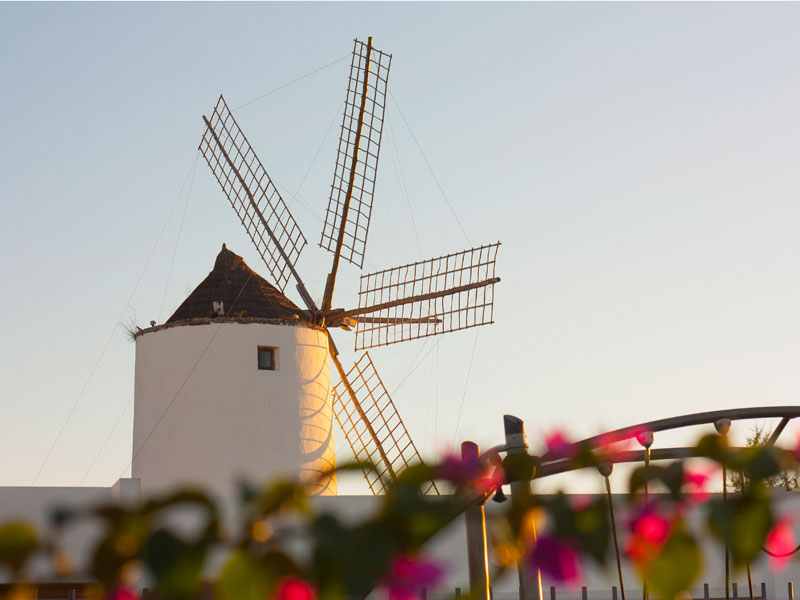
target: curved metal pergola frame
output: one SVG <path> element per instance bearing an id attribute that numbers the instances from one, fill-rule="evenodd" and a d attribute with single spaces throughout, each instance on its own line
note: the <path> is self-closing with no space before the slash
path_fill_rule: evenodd
<path id="1" fill-rule="evenodd" d="M 572 443 L 571 447 L 577 449 L 584 446 L 595 448 L 632 438 L 645 433 L 653 434 L 660 432 L 713 423 L 718 433 L 726 434 L 732 421 L 756 419 L 781 419 L 767 440 L 767 445 L 774 445 L 791 420 L 800 417 L 800 406 L 771 406 L 728 409 L 696 413 L 641 423 L 603 433 Z M 610 464 L 641 462 L 648 463 L 655 460 L 675 460 L 693 456 L 694 447 L 652 448 L 652 438 L 644 443 L 638 438 L 642 450 L 605 453 Z M 506 443 L 489 449 L 481 453 L 482 457 L 496 456 L 500 453 L 527 453 L 523 421 L 513 416 L 505 414 Z M 588 467 L 576 464 L 572 458 L 567 458 L 562 453 L 546 453 L 541 456 L 533 479 L 538 479 Z M 610 481 L 611 468 L 601 464 L 597 469 L 605 479 L 622 600 L 626 598 L 619 543 L 617 535 Z M 520 597 L 528 598 L 530 591 L 523 592 L 529 585 L 524 566 L 520 566 Z M 729 584 L 729 570 L 728 551 L 726 547 L 725 556 L 725 580 L 726 596 Z M 493 493 L 488 490 L 482 497 L 470 500 L 470 504 L 482 505 Z M 726 476 L 723 468 L 723 496 L 726 491 Z M 748 564 L 747 570 L 752 598 L 752 583 Z M 643 583 L 645 597 L 648 597 L 646 579 Z M 476 578 L 488 570 L 476 571 Z M 800 545 L 787 555 L 800 551 Z M 766 548 L 762 548 L 765 553 L 776 556 Z M 488 577 L 485 581 L 488 599 Z M 512 482 L 512 496 L 516 493 Z M 482 542 L 485 548 L 485 536 Z M 468 539 L 470 534 L 468 525 Z"/>
<path id="2" fill-rule="evenodd" d="M 732 421 L 755 419 L 781 419 L 767 440 L 767 445 L 773 446 L 790 421 L 800 416 L 800 406 L 774 406 L 741 408 L 702 412 L 641 423 L 593 436 L 572 444 L 574 448 L 585 446 L 596 448 L 615 442 L 637 437 L 646 433 L 651 434 L 649 441 L 643 442 L 637 438 L 643 450 L 633 451 L 606 452 L 610 464 L 641 462 L 648 464 L 654 460 L 671 460 L 692 457 L 694 449 L 690 447 L 652 448 L 654 433 L 713 423 L 717 432 L 726 433 Z M 550 453 L 541 456 L 534 478 L 538 479 L 584 468 L 576 465 L 572 459 Z M 609 477 L 612 468 L 600 466 L 600 473 L 605 479 L 621 594 L 625 600 L 624 580 Z M 729 586 L 729 554 L 726 546 L 725 555 L 725 587 L 727 598 Z M 753 597 L 752 584 L 749 565 L 747 571 L 751 599 Z M 723 468 L 723 497 L 726 496 L 726 476 Z M 645 597 L 648 597 L 646 579 L 643 583 Z M 787 555 L 788 556 L 800 551 L 800 545 Z M 776 556 L 766 548 L 761 549 L 768 554 Z"/>
<path id="3" fill-rule="evenodd" d="M 592 448 L 602 446 L 610 440 L 622 441 L 643 432 L 653 433 L 706 424 L 713 424 L 724 419 L 732 421 L 756 419 L 781 418 L 780 422 L 771 434 L 767 444 L 772 446 L 792 419 L 800 417 L 800 406 L 774 406 L 741 408 L 702 412 L 646 422 L 618 429 L 590 437 L 575 443 L 575 448 L 585 444 Z M 546 453 L 541 457 L 541 462 L 536 472 L 535 479 L 556 475 L 582 468 L 575 465 L 571 459 Z M 689 447 L 653 449 L 649 450 L 649 460 L 663 460 L 678 459 L 690 457 L 693 449 Z M 612 452 L 609 456 L 610 463 L 644 462 L 648 450 L 643 450 Z"/>

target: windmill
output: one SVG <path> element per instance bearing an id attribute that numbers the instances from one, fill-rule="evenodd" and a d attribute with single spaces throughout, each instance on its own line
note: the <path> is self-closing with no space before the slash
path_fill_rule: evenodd
<path id="1" fill-rule="evenodd" d="M 281 293 L 292 280 L 307 309 L 308 319 L 326 330 L 331 359 L 341 379 L 333 388 L 333 412 L 357 460 L 373 462 L 377 469 L 363 472 L 372 492 L 377 495 L 405 467 L 422 459 L 367 351 L 345 372 L 331 330 L 338 328 L 355 332 L 356 351 L 493 323 L 494 285 L 501 280 L 494 275 L 498 242 L 361 276 L 357 309 L 334 308 L 333 297 L 341 258 L 363 269 L 371 215 L 385 109 L 391 55 L 373 48 L 371 36 L 366 43 L 355 39 L 330 198 L 319 245 L 334 255 L 320 307 L 315 303 L 294 266 L 307 241 L 221 95 L 210 117 L 203 116 L 206 127 L 199 149 L 241 221 Z"/>

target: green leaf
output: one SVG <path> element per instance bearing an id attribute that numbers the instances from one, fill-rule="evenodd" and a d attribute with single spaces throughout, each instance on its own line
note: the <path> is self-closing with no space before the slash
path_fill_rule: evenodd
<path id="1" fill-rule="evenodd" d="M 651 465 L 639 467 L 632 472 L 629 484 L 629 494 L 634 497 L 646 484 L 655 483 L 660 483 L 668 490 L 672 498 L 676 500 L 680 498 L 684 477 L 683 462 L 676 462 L 665 467 L 658 465 Z"/>
<path id="2" fill-rule="evenodd" d="M 240 549 L 233 552 L 224 567 L 216 583 L 216 597 L 222 600 L 263 600 L 268 597 L 271 590 L 275 583 L 266 571 L 261 568 L 254 557 Z"/>
<path id="3" fill-rule="evenodd" d="M 582 443 L 577 453 L 571 461 L 579 468 L 598 467 L 603 462 L 607 461 L 607 458 L 602 451 L 591 447 L 588 443 Z"/>
<path id="4" fill-rule="evenodd" d="M 20 570 L 27 560 L 37 547 L 37 536 L 33 527 L 27 523 L 23 522 L 10 522 L 0 526 L 0 565 L 6 565 L 16 572 Z"/>
<path id="5" fill-rule="evenodd" d="M 705 457 L 713 460 L 723 466 L 730 468 L 735 468 L 734 459 L 734 454 L 728 446 L 726 437 L 714 434 L 708 434 L 700 439 L 693 452 L 693 456 L 698 457 Z"/>
<path id="6" fill-rule="evenodd" d="M 664 600 L 673 600 L 682 592 L 688 589 L 700 574 L 702 567 L 702 556 L 695 540 L 682 529 L 678 529 L 667 540 L 660 554 L 648 563 L 642 570 L 642 574 L 655 595 Z"/>
<path id="7" fill-rule="evenodd" d="M 401 485 L 408 485 L 408 484 L 420 486 L 426 485 L 434 479 L 436 473 L 434 468 L 423 463 L 416 463 L 403 470 L 399 475 L 395 483 Z"/>
<path id="8" fill-rule="evenodd" d="M 155 589 L 158 595 L 168 598 L 187 598 L 196 595 L 202 585 L 201 572 L 205 556 L 204 546 L 195 544 L 187 544 L 166 529 L 159 529 L 150 535 L 146 541 L 144 553 L 144 560 L 156 579 Z"/>
<path id="9" fill-rule="evenodd" d="M 740 459 L 742 462 L 742 469 L 750 480 L 764 480 L 779 474 L 782 470 L 780 457 L 777 450 L 773 447 L 759 447 L 757 448 L 746 448 L 741 452 Z"/>
<path id="10" fill-rule="evenodd" d="M 122 567 L 129 558 L 121 556 L 115 544 L 115 535 L 109 534 L 98 543 L 94 550 L 91 565 L 90 575 L 109 589 L 115 584 Z"/>
<path id="11" fill-rule="evenodd" d="M 307 497 L 303 486 L 297 483 L 285 480 L 276 480 L 261 494 L 258 500 L 258 509 L 262 515 L 267 515 L 284 510 L 293 509 L 302 514 L 308 514 L 310 510 L 307 500 Z"/>
<path id="12" fill-rule="evenodd" d="M 606 558 L 611 534 L 608 505 L 603 497 L 596 498 L 586 505 L 579 508 L 574 507 L 570 498 L 559 491 L 545 506 L 553 527 L 553 534 L 560 539 L 567 539 L 576 542 L 581 549 L 599 563 L 603 563 Z"/>
<path id="13" fill-rule="evenodd" d="M 335 582 L 339 582 L 338 588 L 342 588 L 341 575 L 343 557 L 340 548 L 347 545 L 349 539 L 349 532 L 331 515 L 326 514 L 320 516 L 312 523 L 311 530 L 314 548 L 312 564 L 312 578 L 320 584 L 322 589 L 330 589 L 335 586 Z"/>
<path id="14" fill-rule="evenodd" d="M 753 485 L 744 496 L 729 497 L 727 501 L 720 499 L 708 503 L 709 517 L 708 523 L 712 534 L 721 539 L 728 547 L 735 566 L 740 567 L 752 561 L 758 556 L 773 522 L 771 509 L 768 498 L 760 487 Z"/>
<path id="15" fill-rule="evenodd" d="M 455 517 L 463 511 L 463 507 L 455 496 L 424 495 L 417 483 L 402 482 L 398 480 L 387 492 L 384 498 L 384 504 L 376 520 L 385 523 L 386 527 L 391 531 L 398 549 L 405 552 L 413 552 L 419 549 L 427 540 L 452 522 Z"/>
<path id="16" fill-rule="evenodd" d="M 394 546 L 392 536 L 381 524 L 369 524 L 352 532 L 346 548 L 346 569 L 343 579 L 346 597 L 351 598 L 358 598 L 365 597 L 377 584 L 383 577 L 387 571 L 393 554 Z"/>
<path id="17" fill-rule="evenodd" d="M 396 553 L 395 541 L 397 536 L 388 528 L 386 522 L 368 522 L 351 529 L 344 528 L 333 516 L 323 515 L 316 519 L 312 527 L 315 544 L 312 573 L 313 578 L 324 592 L 323 596 L 338 594 L 338 597 L 360 598 L 366 596 L 385 574 L 392 556 Z"/>

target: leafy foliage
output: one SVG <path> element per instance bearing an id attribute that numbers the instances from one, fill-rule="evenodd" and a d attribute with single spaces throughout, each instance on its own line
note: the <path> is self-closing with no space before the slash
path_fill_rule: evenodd
<path id="1" fill-rule="evenodd" d="M 260 490 L 242 484 L 239 493 L 241 528 L 224 536 L 216 505 L 199 490 L 185 490 L 131 507 L 107 505 L 74 511 L 55 510 L 47 534 L 40 536 L 27 524 L 16 522 L 0 525 L 0 563 L 21 583 L 35 554 L 49 556 L 57 572 L 67 576 L 69 567 L 61 541 L 76 521 L 99 521 L 103 532 L 95 545 L 89 573 L 78 574 L 97 581 L 97 597 L 136 599 L 133 587 L 142 571 L 152 580 L 156 598 L 182 600 L 209 596 L 223 600 L 330 600 L 364 597 L 377 587 L 385 587 L 391 600 L 414 600 L 422 586 L 434 586 L 442 570 L 425 557 L 425 544 L 470 507 L 487 500 L 500 486 L 516 482 L 517 492 L 491 524 L 497 576 L 521 563 L 558 579 L 578 581 L 584 562 L 606 565 L 614 559 L 610 506 L 604 496 L 581 500 L 563 493 L 548 495 L 535 494 L 527 482 L 534 480 L 544 459 L 524 454 L 509 455 L 501 462 L 497 456 L 460 458 L 446 457 L 437 465 L 416 465 L 405 470 L 378 500 L 378 510 L 355 521 L 315 510 L 300 483 L 280 480 Z M 653 464 L 636 468 L 630 477 L 627 510 L 634 518 L 619 525 L 623 551 L 656 596 L 667 599 L 677 598 L 691 586 L 703 567 L 697 539 L 706 534 L 729 549 L 735 567 L 743 567 L 755 558 L 779 522 L 772 509 L 770 491 L 772 479 L 797 466 L 794 452 L 757 444 L 742 450 L 729 447 L 724 436 L 712 435 L 701 438 L 692 453 L 746 478 L 746 487 L 725 499 L 696 493 L 705 480 L 679 460 L 666 465 Z M 560 439 L 558 449 L 545 459 L 560 461 L 567 469 L 603 466 L 612 456 L 606 444 L 571 446 Z M 689 508 L 702 511 L 706 529 L 690 532 L 683 517 Z M 213 557 L 219 557 L 223 549 L 224 563 L 213 583 L 203 577 Z M 439 480 L 452 489 L 452 495 L 438 496 L 424 494 L 431 480 Z M 177 527 L 175 514 L 196 513 L 194 530 Z M 349 463 L 337 470 L 358 470 L 365 465 Z M 297 541 L 302 541 L 311 551 L 296 553 Z M 658 489 L 661 493 L 642 494 L 645 488 Z"/>

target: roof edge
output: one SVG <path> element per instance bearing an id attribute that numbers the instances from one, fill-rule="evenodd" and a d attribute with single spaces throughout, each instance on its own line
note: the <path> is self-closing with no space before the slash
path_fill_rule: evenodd
<path id="1" fill-rule="evenodd" d="M 270 318 L 262 318 L 254 317 L 250 318 L 217 317 L 213 318 L 197 318 L 185 319 L 180 321 L 168 322 L 146 328 L 136 332 L 133 337 L 134 341 L 142 335 L 181 326 L 193 326 L 210 324 L 214 323 L 251 324 L 268 324 L 295 327 L 304 327 L 321 331 L 326 331 L 323 327 L 298 319 L 294 320 Z"/>

